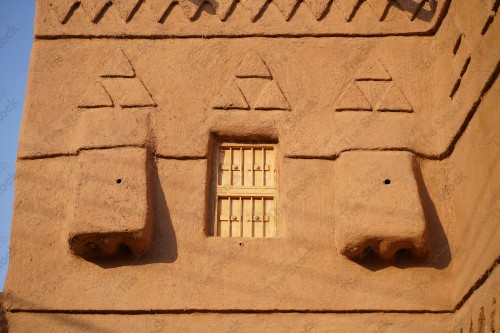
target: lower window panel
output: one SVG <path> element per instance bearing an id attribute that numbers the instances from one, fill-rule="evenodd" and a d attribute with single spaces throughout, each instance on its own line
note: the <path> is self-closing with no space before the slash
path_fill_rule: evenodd
<path id="1" fill-rule="evenodd" d="M 221 237 L 267 238 L 276 237 L 276 215 L 275 198 L 272 196 L 220 196 L 217 198 L 215 235 Z"/>

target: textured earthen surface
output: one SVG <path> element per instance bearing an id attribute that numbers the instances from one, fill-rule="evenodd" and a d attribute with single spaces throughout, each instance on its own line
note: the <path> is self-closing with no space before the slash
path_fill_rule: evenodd
<path id="1" fill-rule="evenodd" d="M 150 248 L 153 229 L 153 176 L 151 159 L 146 149 L 140 148 L 118 148 L 114 149 L 92 150 L 84 151 L 79 154 L 74 179 L 75 192 L 73 205 L 69 207 L 68 217 L 70 221 L 69 226 L 69 239 L 70 249 L 76 254 L 86 258 L 92 258 L 98 256 L 111 256 L 120 251 L 120 246 L 125 246 L 138 256 L 142 255 Z"/>
<path id="2" fill-rule="evenodd" d="M 341 253 L 356 260 L 361 260 L 370 250 L 384 260 L 393 260 L 396 254 L 401 251 L 407 251 L 417 257 L 425 257 L 428 252 L 428 237 L 427 224 L 424 211 L 431 207 L 422 207 L 422 199 L 425 199 L 426 191 L 418 163 L 412 154 L 407 152 L 394 152 L 347 152 L 342 154 L 337 163 L 335 184 L 336 196 L 336 212 L 337 221 L 335 233 L 337 245 Z"/>
<path id="3" fill-rule="evenodd" d="M 434 313 L 406 313 L 402 312 L 386 313 L 379 311 L 364 313 L 204 313 L 196 312 L 171 314 L 167 313 L 145 314 L 91 314 L 33 313 L 8 313 L 11 332 L 57 332 L 61 331 L 82 332 L 117 332 L 130 331 L 153 332 L 170 332 L 174 331 L 185 332 L 252 332 L 257 330 L 263 332 L 398 332 L 418 333 L 425 332 L 433 333 L 450 332 L 497 332 L 500 328 L 500 313 L 497 303 L 500 282 L 498 268 L 488 277 L 488 281 L 476 290 L 473 296 L 453 310 Z"/>
<path id="4" fill-rule="evenodd" d="M 9 271 L 5 288 L 7 318 L 11 332 L 233 331 L 422 332 L 499 331 L 498 261 L 500 250 L 498 146 L 499 100 L 498 1 L 433 0 L 427 1 L 323 0 L 257 1 L 209 0 L 81 1 L 39 0 L 23 123 L 19 142 Z M 261 237 L 254 229 L 272 221 L 272 237 Z M 230 147 L 230 153 L 221 157 L 219 147 Z M 230 179 L 217 182 L 220 169 Z M 230 228 L 217 232 L 222 220 Z M 231 226 L 241 226 L 241 237 Z M 272 159 L 263 151 L 272 147 Z M 242 150 L 251 147 L 252 157 Z"/>

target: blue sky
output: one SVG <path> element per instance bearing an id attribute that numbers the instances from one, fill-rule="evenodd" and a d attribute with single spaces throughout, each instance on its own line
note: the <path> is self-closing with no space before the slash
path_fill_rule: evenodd
<path id="1" fill-rule="evenodd" d="M 0 123 L 0 248 L 0 288 L 3 290 L 8 264 L 10 229 L 11 230 L 14 187 L 12 183 L 12 178 L 15 172 L 15 161 L 18 143 L 18 137 L 23 108 L 31 47 L 33 39 L 33 27 L 35 0 L 0 0 Z"/>

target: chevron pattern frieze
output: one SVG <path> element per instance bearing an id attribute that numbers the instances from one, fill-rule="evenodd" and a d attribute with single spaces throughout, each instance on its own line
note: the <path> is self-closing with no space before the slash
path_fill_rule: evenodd
<path id="1" fill-rule="evenodd" d="M 103 0 L 48 0 L 50 7 L 55 13 L 60 23 L 65 24 L 71 21 L 76 13 L 81 12 L 90 22 L 97 24 L 113 11 L 122 20 L 127 23 L 133 20 L 135 15 L 141 11 L 147 11 L 152 20 L 163 23 L 167 21 L 170 13 L 174 10 L 180 10 L 190 21 L 197 21 L 203 11 L 216 16 L 222 21 L 227 21 L 235 11 L 244 11 L 251 22 L 256 22 L 262 17 L 274 6 L 282 16 L 284 21 L 292 20 L 299 7 L 310 12 L 315 19 L 319 21 L 330 15 L 336 15 L 348 22 L 356 21 L 358 12 L 364 12 L 363 20 L 367 17 L 366 13 L 370 12 L 374 21 L 384 21 L 389 10 L 393 7 L 403 13 L 409 22 L 413 21 L 431 0 L 115 0 L 111 1 Z"/>

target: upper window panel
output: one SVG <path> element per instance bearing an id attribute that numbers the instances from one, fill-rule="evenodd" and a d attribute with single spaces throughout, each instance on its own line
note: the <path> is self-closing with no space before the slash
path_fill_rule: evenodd
<path id="1" fill-rule="evenodd" d="M 224 144 L 219 147 L 219 150 L 218 187 L 229 194 L 233 191 L 245 193 L 251 193 L 258 189 L 261 191 L 268 191 L 275 188 L 275 174 L 276 170 L 275 159 L 275 150 L 273 146 L 244 145 Z"/>

